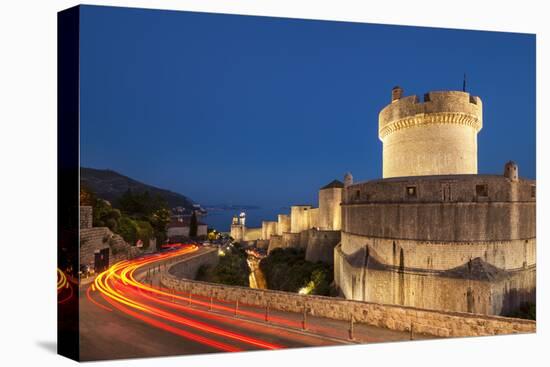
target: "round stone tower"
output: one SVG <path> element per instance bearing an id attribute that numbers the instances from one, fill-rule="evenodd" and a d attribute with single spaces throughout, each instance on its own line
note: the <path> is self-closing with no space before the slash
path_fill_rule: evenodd
<path id="1" fill-rule="evenodd" d="M 480 98 L 465 92 L 455 91 L 438 91 L 426 93 L 421 103 L 416 95 L 403 97 L 403 90 L 399 87 L 393 87 L 392 92 L 392 101 L 379 113 L 379 137 L 383 144 L 383 178 L 411 176 L 458 174 L 477 174 L 477 133 L 482 129 L 482 102 Z"/>

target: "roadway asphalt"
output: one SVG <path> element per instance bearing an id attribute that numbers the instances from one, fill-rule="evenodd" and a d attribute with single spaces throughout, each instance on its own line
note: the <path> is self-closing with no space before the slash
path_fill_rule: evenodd
<path id="1" fill-rule="evenodd" d="M 210 311 L 210 300 L 194 296 L 191 304 L 186 295 L 180 295 L 176 298 L 133 287 L 128 283 L 114 277 L 103 282 L 111 287 L 116 296 L 100 292 L 94 283 L 81 286 L 79 290 L 80 316 L 80 359 L 84 361 L 168 356 L 222 352 L 229 350 L 239 351 L 347 344 L 359 342 L 365 343 L 386 341 L 409 340 L 410 334 L 359 324 L 354 325 L 355 342 L 349 341 L 349 323 L 316 317 L 307 317 L 307 331 L 301 330 L 302 315 L 270 310 L 268 317 L 269 322 L 265 322 L 265 309 L 243 305 L 239 306 L 239 316 L 235 317 L 232 304 L 222 301 L 214 300 Z M 158 290 L 158 278 L 152 278 L 153 288 Z M 193 251 L 186 256 L 197 255 Z M 136 269 L 136 279 L 139 273 Z"/>

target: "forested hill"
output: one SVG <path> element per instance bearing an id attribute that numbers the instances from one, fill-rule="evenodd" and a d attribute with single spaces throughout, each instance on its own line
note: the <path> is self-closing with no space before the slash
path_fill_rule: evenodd
<path id="1" fill-rule="evenodd" d="M 99 197 L 113 203 L 123 194 L 129 189 L 135 193 L 141 193 L 147 191 L 153 196 L 158 195 L 162 196 L 171 208 L 177 206 L 181 206 L 187 209 L 191 209 L 194 202 L 184 195 L 167 190 L 148 185 L 111 170 L 105 170 L 81 167 L 80 170 L 80 179 L 81 185 L 93 191 Z"/>

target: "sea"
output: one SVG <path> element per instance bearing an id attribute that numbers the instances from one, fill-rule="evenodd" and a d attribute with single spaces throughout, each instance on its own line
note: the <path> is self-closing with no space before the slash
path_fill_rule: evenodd
<path id="1" fill-rule="evenodd" d="M 246 226 L 252 228 L 261 227 L 262 221 L 277 221 L 278 217 L 278 214 L 290 214 L 290 208 L 286 207 L 264 208 L 260 208 L 240 210 L 235 209 L 227 210 L 209 210 L 206 216 L 201 217 L 200 221 L 206 223 L 209 228 L 213 228 L 220 232 L 229 232 L 233 216 L 238 215 L 242 212 L 245 212 L 246 216 Z"/>

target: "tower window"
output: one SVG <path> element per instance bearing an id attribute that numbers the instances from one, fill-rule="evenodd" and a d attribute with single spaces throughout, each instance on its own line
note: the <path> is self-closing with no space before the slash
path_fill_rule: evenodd
<path id="1" fill-rule="evenodd" d="M 407 186 L 406 191 L 408 197 L 416 197 L 417 195 L 416 186 Z"/>
<path id="2" fill-rule="evenodd" d="M 486 184 L 479 184 L 477 185 L 476 186 L 476 195 L 479 197 L 488 197 L 488 185 Z"/>
<path id="3" fill-rule="evenodd" d="M 536 187 L 537 186 L 533 185 L 531 187 L 531 198 L 536 198 Z"/>
<path id="4" fill-rule="evenodd" d="M 356 198 L 357 200 L 360 199 L 360 190 L 356 190 Z"/>

